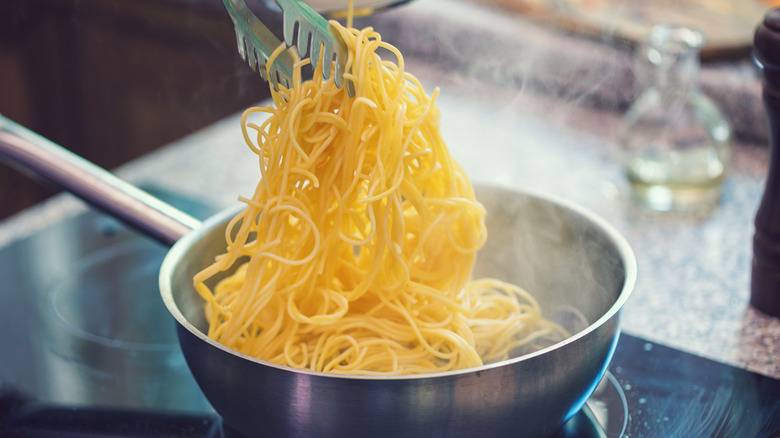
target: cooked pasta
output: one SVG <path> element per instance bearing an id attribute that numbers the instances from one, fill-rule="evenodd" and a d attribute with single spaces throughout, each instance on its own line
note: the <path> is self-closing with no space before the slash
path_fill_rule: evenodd
<path id="1" fill-rule="evenodd" d="M 193 278 L 196 289 L 204 299 L 210 337 L 232 349 L 260 359 L 297 368 L 344 374 L 410 374 L 462 369 L 505 359 L 543 338 L 565 336 L 561 328 L 542 317 L 538 303 L 523 289 L 491 279 L 471 280 L 476 256 L 486 239 L 485 212 L 462 168 L 453 160 L 440 134 L 438 110 L 434 102 L 439 89 L 428 95 L 415 77 L 405 71 L 402 54 L 370 28 L 359 30 L 335 24 L 348 47 L 347 76 L 355 85 L 354 97 L 323 78 L 318 65 L 311 80 L 302 80 L 301 69 L 309 60 L 296 64 L 292 88 L 272 89 L 273 105 L 246 110 L 241 121 L 246 142 L 259 159 L 260 180 L 251 198 L 241 198 L 247 207 L 228 224 L 225 236 L 228 250 Z M 214 285 L 210 278 L 235 270 Z M 380 58 L 380 52 L 395 56 L 395 62 Z"/>

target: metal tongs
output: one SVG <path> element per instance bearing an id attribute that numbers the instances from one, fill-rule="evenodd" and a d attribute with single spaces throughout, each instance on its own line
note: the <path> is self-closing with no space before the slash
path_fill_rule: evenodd
<path id="1" fill-rule="evenodd" d="M 305 57 L 308 52 L 312 67 L 316 67 L 321 60 L 326 63 L 322 68 L 323 79 L 330 79 L 331 71 L 327 64 L 335 61 L 334 80 L 338 87 L 343 86 L 347 52 L 346 45 L 334 27 L 322 16 L 301 0 L 275 0 L 283 11 L 283 28 L 285 43 L 288 48 L 292 48 L 295 41 L 297 50 L 297 56 Z M 268 28 L 247 6 L 244 0 L 222 0 L 234 24 L 239 54 L 255 70 L 277 90 L 280 83 L 289 89 L 293 83 L 293 66 L 297 59 L 295 51 L 290 49 L 283 51 L 274 61 L 269 68 L 267 64 L 270 56 L 282 43 Z M 350 95 L 354 94 L 352 81 L 347 81 L 348 90 Z"/>

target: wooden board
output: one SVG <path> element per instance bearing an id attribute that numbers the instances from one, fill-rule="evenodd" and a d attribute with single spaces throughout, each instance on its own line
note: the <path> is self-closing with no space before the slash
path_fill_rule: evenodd
<path id="1" fill-rule="evenodd" d="M 698 29 L 706 35 L 707 41 L 702 51 L 702 58 L 723 58 L 750 53 L 755 29 L 769 9 L 780 6 L 780 0 L 586 0 L 475 0 L 484 3 L 491 3 L 532 17 L 569 31 L 598 37 L 609 36 L 636 44 L 646 40 L 652 27 L 658 24 L 676 24 Z"/>

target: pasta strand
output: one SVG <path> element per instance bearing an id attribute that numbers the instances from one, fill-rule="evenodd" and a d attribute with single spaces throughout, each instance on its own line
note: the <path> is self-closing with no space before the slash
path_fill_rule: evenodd
<path id="1" fill-rule="evenodd" d="M 403 55 L 371 28 L 354 29 L 332 22 L 348 46 L 348 78 L 355 83 L 355 97 L 322 76 L 322 63 L 314 70 L 314 80 L 301 81 L 301 71 L 307 60 L 297 63 L 293 88 L 272 89 L 273 106 L 246 110 L 240 122 L 247 146 L 258 156 L 260 179 L 252 198 L 241 198 L 248 206 L 229 223 L 225 234 L 227 251 L 194 277 L 195 288 L 205 301 L 210 336 L 226 346 L 255 357 L 288 366 L 341 374 L 403 374 L 435 372 L 472 367 L 508 358 L 545 340 L 549 343 L 567 336 L 564 330 L 544 318 L 536 300 L 521 288 L 492 279 L 471 280 L 476 255 L 486 241 L 485 210 L 476 199 L 468 177 L 450 154 L 439 131 L 439 112 L 435 104 L 438 88 L 429 96 L 415 77 L 404 71 Z M 217 273 L 235 271 L 210 288 L 206 283 Z M 262 124 L 248 121 L 256 112 L 269 115 Z M 390 53 L 398 63 L 382 60 L 377 51 Z"/>

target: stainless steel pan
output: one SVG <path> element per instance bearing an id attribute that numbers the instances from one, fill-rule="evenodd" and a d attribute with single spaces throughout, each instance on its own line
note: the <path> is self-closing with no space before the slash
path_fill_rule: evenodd
<path id="1" fill-rule="evenodd" d="M 202 224 L 12 122 L 2 119 L 0 123 L 0 158 L 52 181 L 163 243 L 173 245 L 163 263 L 160 275 L 161 296 L 176 322 L 180 344 L 191 371 L 209 401 L 228 426 L 246 436 L 277 437 L 490 437 L 549 436 L 581 408 L 605 373 L 619 337 L 619 312 L 632 290 L 636 275 L 635 259 L 626 241 L 606 221 L 571 203 L 551 196 L 483 186 L 477 187 L 477 196 L 487 209 L 489 239 L 478 260 L 476 274 L 493 276 L 522 285 L 536 295 L 548 316 L 567 326 L 575 333 L 563 342 L 529 355 L 469 370 L 402 377 L 349 377 L 292 369 L 240 355 L 206 337 L 202 303 L 192 287 L 192 276 L 224 249 L 224 225 L 237 211 L 225 211 Z"/>

